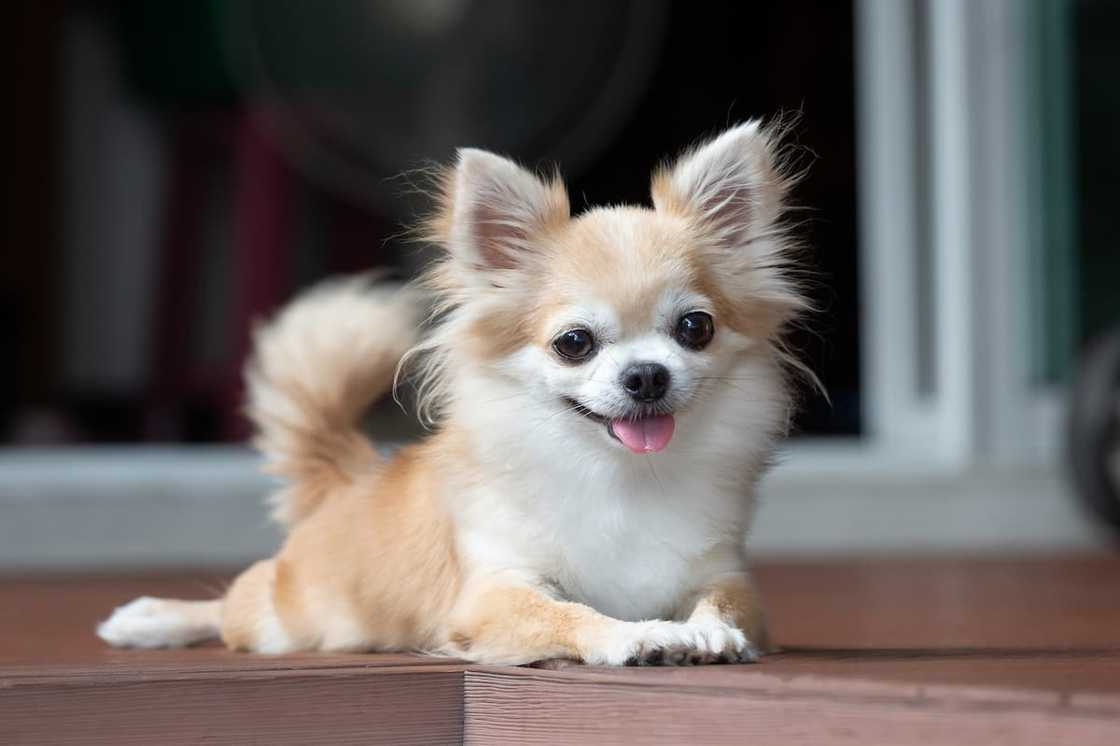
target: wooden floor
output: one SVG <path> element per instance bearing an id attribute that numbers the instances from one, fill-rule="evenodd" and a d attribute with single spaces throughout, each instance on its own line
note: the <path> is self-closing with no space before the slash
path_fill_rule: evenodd
<path id="1" fill-rule="evenodd" d="M 675 669 L 605 669 L 558 663 L 536 668 L 478 667 L 442 659 L 395 655 L 315 655 L 268 657 L 233 654 L 213 646 L 177 651 L 123 651 L 106 648 L 92 633 L 95 622 L 115 606 L 141 594 L 204 598 L 218 595 L 229 576 L 199 573 L 134 577 L 33 577 L 0 579 L 0 743 L 564 743 L 1077 743 L 1120 744 L 1120 557 L 1097 556 L 1014 559 L 931 559 L 769 563 L 758 568 L 781 653 L 759 664 Z"/>

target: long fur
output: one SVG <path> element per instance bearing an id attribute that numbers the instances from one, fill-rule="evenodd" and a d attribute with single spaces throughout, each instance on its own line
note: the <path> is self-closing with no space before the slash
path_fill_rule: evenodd
<path id="1" fill-rule="evenodd" d="M 360 428 L 360 420 L 370 403 L 390 390 L 399 360 L 416 341 L 420 308 L 416 294 L 402 289 L 371 289 L 369 278 L 326 281 L 297 299 L 273 320 L 257 328 L 254 337 L 254 354 L 246 369 L 247 399 L 246 412 L 258 431 L 254 443 L 264 456 L 264 469 L 283 478 L 289 485 L 272 496 L 273 518 L 289 526 L 313 513 L 326 497 L 379 465 L 381 460 Z"/>
<path id="2" fill-rule="evenodd" d="M 249 407 L 268 469 L 288 483 L 275 497 L 276 515 L 291 528 L 283 549 L 239 575 L 218 607 L 155 599 L 119 609 L 101 628 L 103 638 L 118 645 L 186 644 L 218 632 L 230 648 L 273 653 L 307 650 L 420 650 L 499 665 L 562 656 L 599 664 L 750 661 L 770 648 L 765 615 L 747 565 L 745 539 L 751 521 L 755 486 L 788 422 L 792 407 L 785 333 L 808 305 L 798 280 L 799 266 L 784 207 L 793 178 L 774 130 L 749 121 L 699 146 L 653 176 L 653 208 L 601 207 L 572 218 L 564 185 L 485 151 L 465 149 L 439 182 L 436 213 L 423 230 L 445 252 L 422 282 L 436 297 L 425 338 L 414 336 L 421 317 L 414 291 L 371 291 L 363 280 L 336 282 L 311 290 L 258 332 L 256 354 L 248 369 Z M 436 426 L 433 435 L 384 461 L 359 429 L 361 411 L 392 384 L 398 363 L 417 372 L 421 416 Z M 655 405 L 636 401 L 623 382 L 635 367 L 661 367 L 671 382 Z M 594 354 L 577 362 L 560 355 L 553 342 L 575 329 L 595 337 Z M 715 331 L 705 345 L 694 345 L 676 333 L 686 315 L 706 313 Z"/>
<path id="3" fill-rule="evenodd" d="M 744 172 L 725 165 L 721 172 L 706 172 L 693 181 L 679 177 L 673 184 L 674 165 L 693 158 L 718 138 L 692 146 L 671 162 L 662 162 L 653 173 L 651 190 L 655 207 L 685 216 L 714 248 L 711 260 L 737 287 L 735 291 L 765 306 L 768 328 L 762 336 L 777 362 L 827 398 L 825 385 L 788 344 L 788 333 L 815 309 L 807 291 L 809 277 L 797 223 L 791 220 L 789 194 L 807 174 L 803 151 L 787 142 L 800 121 L 798 113 L 779 115 L 767 124 L 755 119 L 729 131 L 722 136 L 746 129 L 758 134 L 750 153 L 758 165 Z M 434 208 L 411 235 L 417 241 L 449 248 L 420 277 L 416 284 L 434 297 L 427 333 L 402 358 L 396 381 L 408 381 L 416 391 L 417 416 L 428 429 L 437 427 L 453 396 L 456 344 L 476 318 L 492 308 L 520 307 L 535 265 L 543 261 L 538 249 L 515 232 L 514 250 L 521 250 L 523 264 L 517 272 L 504 268 L 489 272 L 491 281 L 483 287 L 472 281 L 470 266 L 478 264 L 473 257 L 465 264 L 455 253 L 454 217 L 466 198 L 497 207 L 510 196 L 489 188 L 465 197 L 459 163 L 426 171 L 424 180 Z M 539 223 L 547 223 L 570 212 L 557 172 L 536 175 L 545 192 Z M 730 207 L 751 225 L 751 233 L 737 235 L 734 226 L 716 216 Z M 717 191 L 724 185 L 721 198 L 700 198 L 701 210 L 691 205 L 691 196 Z M 532 214 L 518 216 L 522 223 L 533 220 Z"/>

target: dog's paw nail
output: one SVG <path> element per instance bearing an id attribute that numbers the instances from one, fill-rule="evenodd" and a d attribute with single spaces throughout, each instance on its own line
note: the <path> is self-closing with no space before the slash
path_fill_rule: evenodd
<path id="1" fill-rule="evenodd" d="M 669 652 L 665 656 L 665 663 L 668 665 L 684 665 L 688 657 L 688 651 L 684 649 L 680 649 Z"/>
<path id="2" fill-rule="evenodd" d="M 754 644 L 747 643 L 737 655 L 737 661 L 745 663 L 756 663 L 761 659 L 762 653 Z"/>

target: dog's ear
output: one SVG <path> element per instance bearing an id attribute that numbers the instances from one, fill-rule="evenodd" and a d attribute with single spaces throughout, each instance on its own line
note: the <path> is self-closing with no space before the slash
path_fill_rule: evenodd
<path id="1" fill-rule="evenodd" d="M 683 154 L 676 163 L 657 172 L 652 180 L 652 196 L 657 211 L 682 217 L 695 227 L 698 239 L 696 249 L 727 296 L 754 320 L 749 326 L 762 335 L 772 333 L 810 305 L 795 279 L 803 272 L 796 262 L 796 243 L 782 218 L 786 195 L 794 179 L 783 166 L 776 151 L 781 134 L 754 121 L 733 128 Z"/>
<path id="2" fill-rule="evenodd" d="M 545 181 L 510 160 L 486 151 L 475 149 L 459 149 L 456 165 L 445 174 L 440 207 L 432 223 L 432 237 L 445 246 L 454 260 L 468 268 L 484 271 L 517 269 L 533 249 L 533 241 L 540 233 L 569 219 L 570 209 L 566 190 L 558 178 Z"/>
<path id="3" fill-rule="evenodd" d="M 660 169 L 654 176 L 651 190 L 654 204 L 659 211 L 685 216 L 696 221 L 717 245 L 732 250 L 743 247 L 752 240 L 752 235 L 765 231 L 780 217 L 788 183 L 776 167 L 773 136 L 756 121 L 751 121 L 733 128 L 685 153 L 670 167 Z"/>

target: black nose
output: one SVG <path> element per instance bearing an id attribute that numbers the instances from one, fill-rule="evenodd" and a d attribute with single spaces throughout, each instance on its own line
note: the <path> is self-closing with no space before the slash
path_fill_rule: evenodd
<path id="1" fill-rule="evenodd" d="M 637 401 L 644 402 L 651 402 L 661 399 L 668 390 L 671 378 L 669 370 L 663 365 L 651 363 L 641 363 L 632 365 L 623 371 L 621 375 L 621 385 L 630 396 Z"/>

